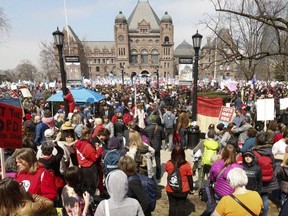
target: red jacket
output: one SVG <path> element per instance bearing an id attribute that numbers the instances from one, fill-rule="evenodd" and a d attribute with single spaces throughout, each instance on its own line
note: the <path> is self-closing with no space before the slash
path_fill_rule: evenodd
<path id="1" fill-rule="evenodd" d="M 68 94 L 64 96 L 64 98 L 68 103 L 69 109 L 69 113 L 73 113 L 76 106 L 75 105 L 74 97 L 73 96 L 71 92 L 68 93 Z"/>
<path id="2" fill-rule="evenodd" d="M 103 148 L 99 148 L 97 152 L 96 148 L 87 140 L 81 139 L 82 140 L 78 140 L 75 144 L 77 154 L 77 158 L 78 162 L 81 167 L 88 167 L 92 166 L 92 164 L 96 162 L 97 159 L 101 157 L 102 149 Z"/>
<path id="3" fill-rule="evenodd" d="M 19 183 L 22 182 L 24 187 L 26 191 L 30 192 L 32 194 L 37 194 L 47 198 L 51 200 L 56 200 L 57 196 L 57 188 L 56 188 L 54 176 L 42 166 L 39 165 L 36 172 L 34 173 L 23 172 L 19 172 L 16 177 L 16 179 Z"/>
<path id="4" fill-rule="evenodd" d="M 99 124 L 101 125 L 98 125 L 95 127 L 93 132 L 91 138 L 93 138 L 98 135 L 98 133 L 101 129 L 105 128 L 103 124 Z"/>

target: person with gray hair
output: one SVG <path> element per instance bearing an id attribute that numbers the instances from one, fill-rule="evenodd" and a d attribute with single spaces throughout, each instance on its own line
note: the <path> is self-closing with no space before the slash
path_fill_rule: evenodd
<path id="1" fill-rule="evenodd" d="M 248 178 L 244 170 L 240 168 L 235 168 L 230 170 L 227 176 L 228 181 L 230 182 L 230 186 L 235 189 L 234 193 L 228 196 L 224 196 L 217 205 L 211 216 L 232 215 L 260 215 L 261 211 L 263 207 L 263 202 L 259 194 L 255 191 L 246 190 L 246 186 L 248 182 Z"/>

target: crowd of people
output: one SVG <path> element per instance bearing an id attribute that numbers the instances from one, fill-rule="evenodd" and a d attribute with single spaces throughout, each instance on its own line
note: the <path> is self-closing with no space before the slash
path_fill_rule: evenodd
<path id="1" fill-rule="evenodd" d="M 192 93 L 188 87 L 166 86 L 160 91 L 145 85 L 133 86 L 124 86 L 118 90 L 110 86 L 95 86 L 95 90 L 105 95 L 105 99 L 97 103 L 77 104 L 70 93 L 69 113 L 65 113 L 65 107 L 61 105 L 51 106 L 44 98 L 54 93 L 55 89 L 45 90 L 39 87 L 30 88 L 34 98 L 21 98 L 24 111 L 22 133 L 23 147 L 19 149 L 5 149 L 6 167 L 6 176 L 0 183 L 1 215 L 17 215 L 25 211 L 24 215 L 37 215 L 48 213 L 54 207 L 62 208 L 62 215 L 106 215 L 107 211 L 112 215 L 151 215 L 154 209 L 151 205 L 147 190 L 143 185 L 141 175 L 156 182 L 161 179 L 166 170 L 168 176 L 166 188 L 169 204 L 167 212 L 170 216 L 185 215 L 185 205 L 189 193 L 193 193 L 204 185 L 206 180 L 210 181 L 214 186 L 216 204 L 211 211 L 212 215 L 238 215 L 230 212 L 239 211 L 245 213 L 245 208 L 241 208 L 238 201 L 242 202 L 257 216 L 262 209 L 262 215 L 268 215 L 269 209 L 268 198 L 276 202 L 280 211 L 288 197 L 288 171 L 287 167 L 288 153 L 288 110 L 280 110 L 279 99 L 287 96 L 287 85 L 273 86 L 268 84 L 265 86 L 243 87 L 232 93 L 228 88 L 224 89 L 227 95 L 226 101 L 236 108 L 235 116 L 232 122 L 227 125 L 221 124 L 209 126 L 206 135 L 193 150 L 194 164 L 188 162 L 186 149 L 192 147 L 187 133 L 191 122 Z M 273 97 L 275 101 L 275 119 L 268 122 L 266 131 L 263 122 L 256 121 L 257 104 L 256 99 Z M 161 169 L 161 150 L 171 151 L 171 159 L 166 163 L 165 170 Z M 220 88 L 216 84 L 212 87 L 208 85 L 199 87 L 204 91 L 216 91 Z M 193 187 L 193 181 L 197 176 L 198 182 L 197 187 Z M 179 183 L 180 191 L 174 188 Z M 173 180 L 175 185 L 167 183 Z M 7 197 L 2 194 L 12 194 Z M 256 202 L 248 202 L 252 199 Z"/>

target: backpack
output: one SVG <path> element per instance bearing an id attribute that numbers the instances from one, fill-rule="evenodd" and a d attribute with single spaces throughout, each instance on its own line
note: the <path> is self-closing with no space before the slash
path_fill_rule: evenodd
<path id="1" fill-rule="evenodd" d="M 171 189 L 175 192 L 182 192 L 182 180 L 179 169 L 176 164 L 174 167 L 174 170 L 169 174 L 167 178 L 167 182 Z"/>
<path id="2" fill-rule="evenodd" d="M 147 157 L 145 155 L 148 151 L 148 146 L 145 145 L 139 148 L 137 148 L 134 159 L 135 163 L 136 161 L 137 167 L 139 167 L 137 166 L 144 168 L 148 167 L 147 166 Z"/>
<path id="3" fill-rule="evenodd" d="M 118 164 L 121 156 L 119 152 L 119 150 L 115 149 L 111 150 L 108 150 L 103 160 L 104 168 L 103 166 L 104 174 L 107 176 L 109 172 L 110 172 L 119 168 Z"/>
<path id="4" fill-rule="evenodd" d="M 174 125 L 175 115 L 172 113 L 170 113 L 170 116 L 167 112 L 164 116 L 163 123 L 164 123 L 164 127 L 167 129 L 170 129 L 174 127 Z"/>
<path id="5" fill-rule="evenodd" d="M 273 162 L 271 158 L 271 157 L 264 155 L 260 155 L 257 151 L 253 151 L 255 156 L 257 157 L 257 164 L 261 167 L 262 173 L 262 178 L 263 182 L 269 182 L 273 180 L 274 173 L 273 168 Z"/>
<path id="6" fill-rule="evenodd" d="M 148 207 L 148 211 L 150 212 L 154 211 L 156 206 L 157 190 L 157 185 L 153 178 L 149 178 L 148 176 L 142 175 L 133 175 L 135 176 L 131 176 L 128 178 L 129 182 L 132 180 L 137 180 L 141 182 L 142 188 L 145 192 L 147 196 L 149 203 Z"/>

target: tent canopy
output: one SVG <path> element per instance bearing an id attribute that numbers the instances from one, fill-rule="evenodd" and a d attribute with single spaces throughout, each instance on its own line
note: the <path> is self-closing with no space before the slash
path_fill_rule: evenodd
<path id="1" fill-rule="evenodd" d="M 70 89 L 70 91 L 74 98 L 75 102 L 85 102 L 83 103 L 90 102 L 98 102 L 103 99 L 105 98 L 105 96 L 94 91 L 81 87 L 82 88 Z M 48 98 L 47 101 L 56 102 L 60 102 L 64 101 L 63 98 L 63 92 L 61 91 L 57 93 Z"/>

